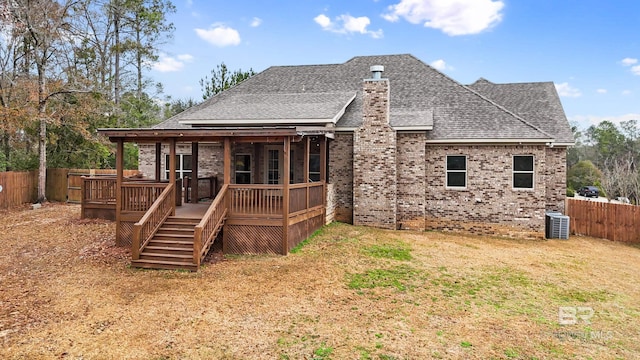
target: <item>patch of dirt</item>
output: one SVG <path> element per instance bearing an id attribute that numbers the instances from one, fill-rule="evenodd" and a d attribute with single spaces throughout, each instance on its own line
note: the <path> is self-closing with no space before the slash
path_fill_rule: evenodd
<path id="1" fill-rule="evenodd" d="M 598 239 L 573 237 L 569 240 L 535 241 L 432 232 L 386 231 L 340 224 L 327 226 L 297 253 L 286 256 L 224 256 L 219 250 L 210 252 L 199 272 L 130 269 L 130 250 L 114 247 L 115 223 L 101 220 L 79 220 L 80 208 L 76 205 L 48 204 L 38 210 L 22 209 L 0 212 L 0 338 L 0 359 L 275 359 L 394 359 L 580 358 L 609 359 L 638 357 L 640 346 L 636 340 L 640 330 L 640 248 Z M 576 316 L 576 324 L 559 325 L 559 307 L 571 308 L 584 316 L 586 307 L 593 310 L 589 325 Z M 387 249 L 410 249 L 410 257 L 385 257 L 385 251 L 371 256 L 372 247 Z"/>

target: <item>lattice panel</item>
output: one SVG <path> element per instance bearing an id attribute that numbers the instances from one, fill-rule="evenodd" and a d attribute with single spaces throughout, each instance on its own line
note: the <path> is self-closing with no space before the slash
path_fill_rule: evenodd
<path id="1" fill-rule="evenodd" d="M 131 247 L 132 243 L 132 235 L 134 222 L 126 222 L 122 221 L 116 235 L 116 245 L 122 247 Z"/>
<path id="2" fill-rule="evenodd" d="M 283 236 L 281 227 L 265 226 L 230 225 L 226 225 L 224 229 L 224 253 L 233 254 L 263 254 L 267 253 L 280 254 L 282 249 L 282 242 Z"/>

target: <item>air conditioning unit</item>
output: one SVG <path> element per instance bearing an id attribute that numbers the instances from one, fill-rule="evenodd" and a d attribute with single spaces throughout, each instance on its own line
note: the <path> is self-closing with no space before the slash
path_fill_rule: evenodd
<path id="1" fill-rule="evenodd" d="M 563 215 L 561 213 L 553 212 L 548 212 L 546 215 L 546 227 L 545 232 L 547 238 L 564 239 L 569 239 L 570 220 L 569 216 Z"/>

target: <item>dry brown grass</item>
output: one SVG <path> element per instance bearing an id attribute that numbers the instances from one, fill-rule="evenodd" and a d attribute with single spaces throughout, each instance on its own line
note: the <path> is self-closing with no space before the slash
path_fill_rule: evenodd
<path id="1" fill-rule="evenodd" d="M 574 237 L 567 241 L 530 241 L 433 233 L 383 231 L 340 224 L 329 226 L 305 245 L 299 253 L 286 256 L 234 256 L 213 264 L 207 264 L 197 273 L 129 269 L 128 252 L 112 247 L 114 223 L 98 221 L 80 221 L 78 206 L 48 205 L 37 211 L 24 209 L 0 213 L 0 358 L 7 359 L 67 358 L 72 359 L 504 359 L 629 359 L 638 357 L 640 320 L 640 248 L 602 240 Z M 589 306 L 596 312 L 590 324 L 558 325 L 559 306 Z M 394 255 L 409 253 L 411 260 L 393 260 Z"/>

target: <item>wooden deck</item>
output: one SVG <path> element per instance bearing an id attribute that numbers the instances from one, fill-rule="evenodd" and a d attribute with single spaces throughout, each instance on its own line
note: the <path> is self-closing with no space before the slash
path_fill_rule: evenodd
<path id="1" fill-rule="evenodd" d="M 211 204 L 211 200 L 206 202 L 201 202 L 197 204 L 189 203 L 184 203 L 180 206 L 176 207 L 176 211 L 175 216 L 177 218 L 195 218 L 202 219 L 202 218 Z"/>
<path id="2" fill-rule="evenodd" d="M 255 184 L 249 185 L 225 184 L 213 201 L 177 204 L 175 198 L 179 190 L 170 183 L 144 182 L 124 182 L 121 191 L 120 211 L 116 211 L 117 205 L 114 179 L 96 178 L 85 178 L 82 217 L 103 217 L 96 209 L 108 214 L 116 214 L 116 242 L 122 246 L 132 246 L 133 265 L 143 267 L 183 268 L 195 271 L 218 234 L 222 231 L 223 251 L 227 253 L 264 253 L 285 254 L 325 223 L 325 182 L 292 184 L 288 186 Z M 185 233 L 186 229 L 176 230 L 176 226 L 165 226 L 166 221 L 173 223 L 181 219 L 191 221 L 189 232 Z M 193 248 L 193 257 L 187 256 L 188 248 Z M 176 255 L 174 247 L 181 248 L 182 253 Z M 157 245 L 168 241 L 171 245 L 165 246 Z M 176 261 L 172 257 L 179 259 L 183 264 Z"/>

